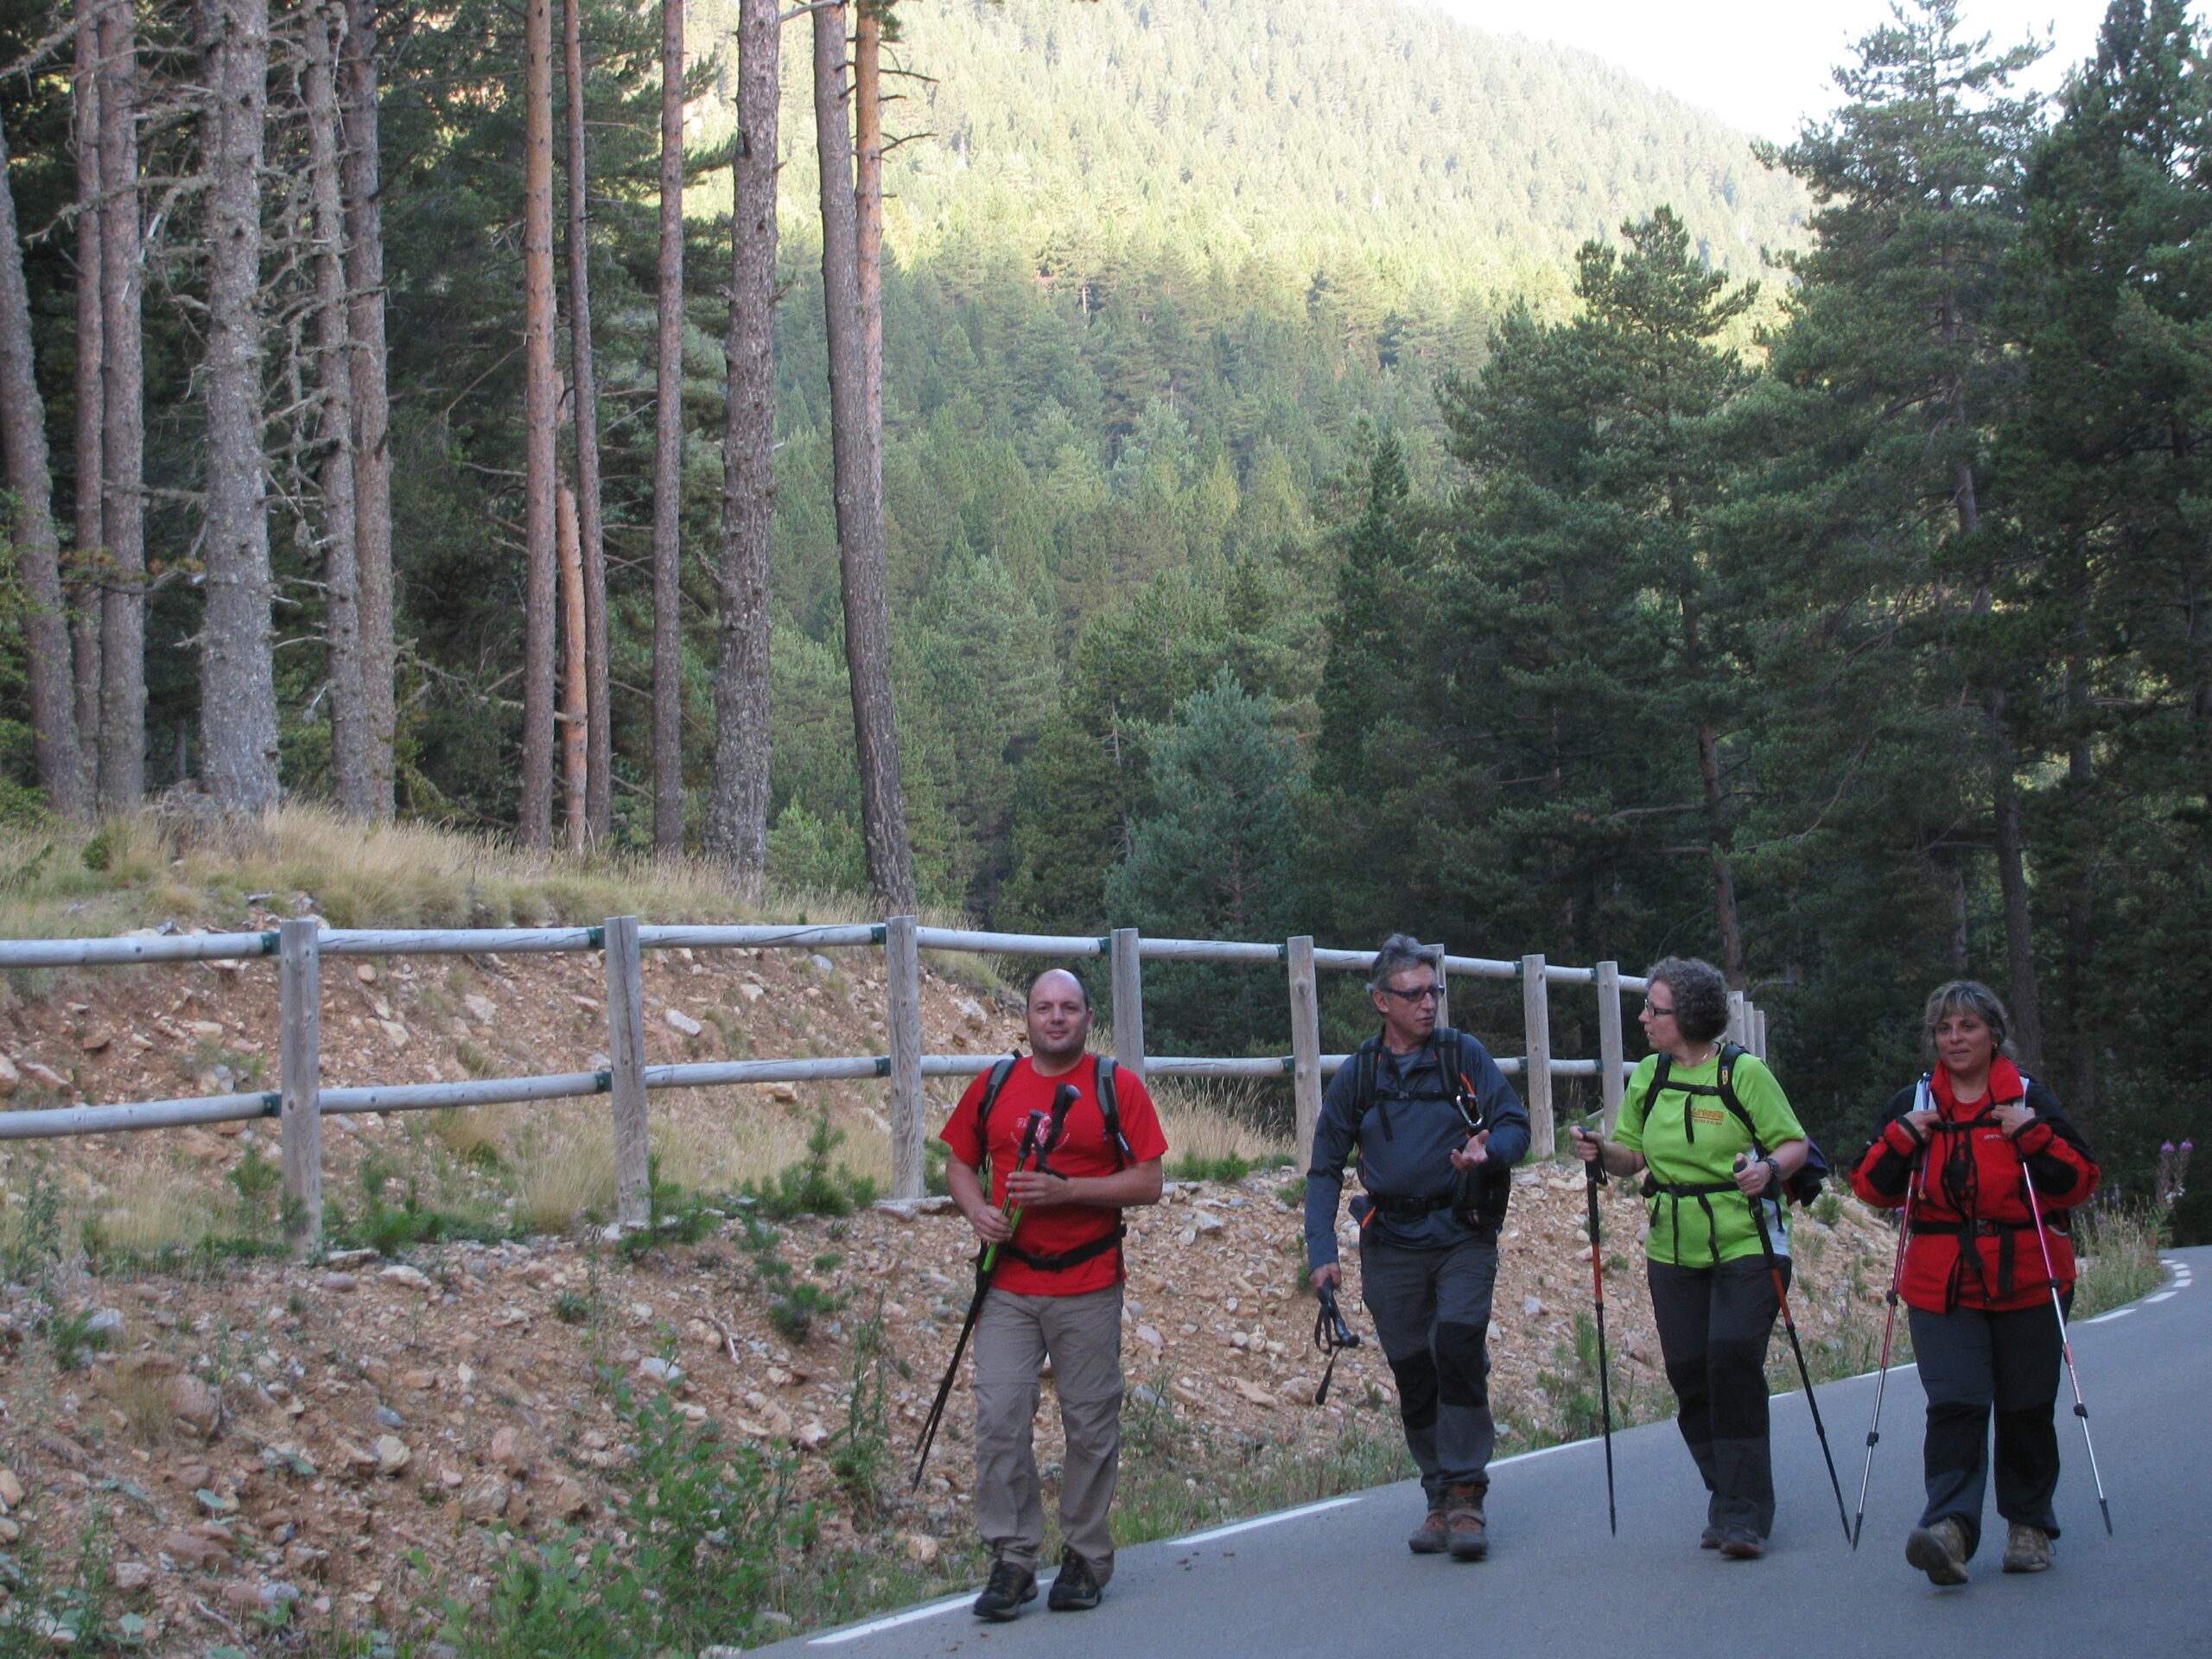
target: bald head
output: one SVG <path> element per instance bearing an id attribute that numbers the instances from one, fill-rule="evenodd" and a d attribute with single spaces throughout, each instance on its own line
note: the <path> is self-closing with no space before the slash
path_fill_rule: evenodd
<path id="1" fill-rule="evenodd" d="M 1027 1031 L 1037 1068 L 1048 1076 L 1072 1066 L 1084 1052 L 1093 1020 L 1086 988 L 1077 975 L 1061 968 L 1039 973 L 1029 988 L 1026 1014 Z"/>

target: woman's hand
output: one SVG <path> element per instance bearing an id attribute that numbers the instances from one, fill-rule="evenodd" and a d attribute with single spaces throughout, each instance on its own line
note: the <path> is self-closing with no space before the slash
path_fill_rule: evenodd
<path id="1" fill-rule="evenodd" d="M 1929 1141 L 1941 1115 L 1937 1109 L 1931 1107 L 1904 1114 L 1901 1120 L 1921 1144 L 1924 1147 Z"/>
<path id="2" fill-rule="evenodd" d="M 1072 1203 L 1072 1179 L 1052 1173 L 1033 1170 L 1017 1170 L 1008 1177 L 1007 1198 L 1009 1205 L 1024 1209 L 1048 1209 Z"/>
<path id="3" fill-rule="evenodd" d="M 1453 1151 L 1449 1156 L 1454 1169 L 1463 1171 L 1477 1167 L 1487 1160 L 1486 1145 L 1490 1132 L 1485 1128 L 1477 1133 L 1468 1140 L 1464 1148 Z"/>
<path id="4" fill-rule="evenodd" d="M 1992 1115 L 2004 1134 L 2009 1138 L 2016 1139 L 2019 1133 L 2037 1120 L 2037 1115 L 2024 1099 L 1997 1107 Z"/>
<path id="5" fill-rule="evenodd" d="M 1735 1183 L 1740 1191 L 1748 1197 L 1758 1197 L 1765 1192 L 1776 1179 L 1778 1173 L 1775 1161 L 1769 1157 L 1753 1160 L 1739 1159 L 1735 1175 Z"/>
<path id="6" fill-rule="evenodd" d="M 1598 1133 L 1579 1126 L 1570 1127 L 1571 1146 L 1575 1156 L 1586 1165 L 1596 1163 L 1602 1154 L 1604 1143 L 1601 1137 Z"/>

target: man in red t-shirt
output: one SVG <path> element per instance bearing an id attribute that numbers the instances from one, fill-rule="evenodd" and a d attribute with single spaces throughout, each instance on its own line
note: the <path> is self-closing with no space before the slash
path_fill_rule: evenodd
<path id="1" fill-rule="evenodd" d="M 1166 1145 L 1142 1078 L 1116 1067 L 1111 1077 L 1120 1135 L 1111 1135 L 1099 1094 L 1102 1061 L 1084 1052 L 1093 1018 L 1085 987 L 1071 972 L 1054 969 L 1038 976 L 1029 989 L 1026 1020 L 1033 1055 L 1012 1065 L 982 1121 L 988 1077 L 978 1077 L 963 1096 L 941 1135 L 950 1150 L 947 1180 L 953 1197 L 981 1239 L 1002 1245 L 995 1276 L 973 1333 L 977 1426 L 975 1519 L 995 1563 L 973 1611 L 988 1620 L 1011 1620 L 1036 1593 L 1035 1566 L 1043 1545 L 1043 1510 L 1032 1439 L 1041 1363 L 1049 1356 L 1067 1442 L 1059 1488 L 1063 1557 L 1047 1604 L 1054 1611 L 1093 1608 L 1115 1565 L 1109 1514 L 1118 1471 L 1123 1209 L 1158 1202 Z M 1061 1086 L 1076 1090 L 1058 1138 L 1040 1159 Z M 1029 1162 L 1016 1168 L 1031 1116 L 1039 1120 Z M 988 1162 L 992 1185 L 987 1197 L 980 1173 Z M 1007 1227 L 1011 1209 L 1020 1211 L 1018 1228 Z"/>

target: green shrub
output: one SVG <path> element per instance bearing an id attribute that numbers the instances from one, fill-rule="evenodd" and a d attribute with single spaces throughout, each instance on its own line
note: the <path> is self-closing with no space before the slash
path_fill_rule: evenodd
<path id="1" fill-rule="evenodd" d="M 748 1181 L 743 1190 L 759 1214 L 778 1221 L 808 1214 L 843 1217 L 874 1202 L 879 1194 L 873 1180 L 855 1175 L 842 1164 L 832 1169 L 830 1156 L 845 1138 L 843 1130 L 832 1129 L 826 1109 L 819 1113 L 808 1141 L 808 1154 L 804 1160 L 785 1166 L 766 1185 Z"/>

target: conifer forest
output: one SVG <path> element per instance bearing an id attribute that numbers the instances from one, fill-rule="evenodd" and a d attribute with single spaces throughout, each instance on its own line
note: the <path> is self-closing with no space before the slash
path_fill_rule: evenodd
<path id="1" fill-rule="evenodd" d="M 251 815 L 289 798 L 613 853 L 693 852 L 756 894 L 843 889 L 889 912 L 938 905 L 997 928 L 1370 944 L 1396 928 L 1483 957 L 1709 957 L 1769 1011 L 1777 1068 L 1816 1135 L 1850 1151 L 1920 1061 L 1920 1004 L 1942 979 L 1981 977 L 2010 999 L 2022 1065 L 2057 1090 L 2126 1196 L 2145 1197 L 2159 1142 L 2212 1128 L 2212 106 L 2203 33 L 2181 0 L 2113 0 L 2095 39 L 2013 46 L 1977 29 L 1970 0 L 1904 0 L 1838 65 L 1835 111 L 1775 149 L 1578 53 L 1482 35 L 1395 0 L 830 0 L 782 12 L 769 0 L 0 0 L 0 409 L 9 533 L 0 546 L 0 814 L 89 823 L 156 799 Z M 1281 987 L 1193 965 L 1155 974 L 1147 1036 L 1166 1052 L 1284 1052 Z M 1512 1050 L 1519 1015 L 1475 989 L 1453 1017 Z M 1561 1052 L 1595 1052 L 1594 1014 L 1561 1003 Z M 2071 63 L 2056 99 L 2022 90 L 2044 49 Z M 1363 1017 L 1347 984 L 1330 1010 L 1333 1042 Z M 2184 1239 L 2212 1231 L 2196 1194 L 2177 1214 Z"/>

